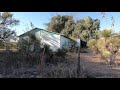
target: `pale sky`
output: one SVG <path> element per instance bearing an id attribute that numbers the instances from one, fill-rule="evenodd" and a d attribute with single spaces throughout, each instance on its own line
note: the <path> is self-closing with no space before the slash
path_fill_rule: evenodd
<path id="1" fill-rule="evenodd" d="M 17 35 L 19 35 L 23 33 L 24 33 L 25 27 L 27 27 L 28 24 L 29 26 L 31 21 L 34 25 L 34 26 L 42 29 L 46 29 L 45 23 L 48 23 L 49 22 L 51 17 L 57 14 L 62 14 L 60 15 L 66 14 L 75 16 L 74 17 L 74 19 L 78 18 L 77 19 L 81 18 L 82 19 L 86 17 L 87 16 L 89 16 L 93 18 L 94 19 L 98 18 L 99 19 L 101 23 L 100 24 L 100 29 L 102 30 L 106 28 L 111 28 L 111 23 L 112 23 L 110 18 L 112 14 L 115 20 L 115 24 L 114 29 L 116 32 L 119 31 L 120 31 L 120 12 L 104 12 L 106 13 L 106 17 L 108 18 L 105 19 L 104 20 L 100 14 L 100 12 L 12 12 L 14 16 L 14 18 L 15 18 L 19 20 L 20 20 L 20 24 L 19 26 L 15 26 L 14 29 L 16 29 Z"/>

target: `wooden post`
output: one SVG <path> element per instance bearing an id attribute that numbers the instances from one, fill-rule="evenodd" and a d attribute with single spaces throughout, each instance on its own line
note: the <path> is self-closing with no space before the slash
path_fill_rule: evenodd
<path id="1" fill-rule="evenodd" d="M 78 57 L 77 70 L 77 76 L 79 79 L 80 75 L 80 68 L 81 70 L 80 63 L 80 48 L 81 44 L 78 49 Z M 79 44 L 80 42 L 80 37 L 79 39 Z"/>

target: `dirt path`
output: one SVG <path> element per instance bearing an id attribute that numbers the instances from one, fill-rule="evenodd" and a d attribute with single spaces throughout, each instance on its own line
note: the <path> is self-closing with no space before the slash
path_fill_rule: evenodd
<path id="1" fill-rule="evenodd" d="M 93 76 L 99 78 L 120 78 L 120 66 L 116 66 L 115 68 L 115 66 L 111 66 L 107 65 L 101 61 L 100 60 L 99 61 L 97 57 L 93 55 L 91 51 L 87 50 L 84 50 L 89 52 L 87 53 L 81 53 L 81 64 L 88 75 Z M 77 59 L 76 56 L 77 58 L 77 54 L 72 54 L 73 57 Z"/>

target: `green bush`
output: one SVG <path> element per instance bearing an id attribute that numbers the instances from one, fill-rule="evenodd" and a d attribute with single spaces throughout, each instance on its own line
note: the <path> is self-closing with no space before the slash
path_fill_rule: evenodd
<path id="1" fill-rule="evenodd" d="M 4 43 L 1 42 L 0 44 L 0 48 L 3 48 L 4 47 Z"/>
<path id="2" fill-rule="evenodd" d="M 51 50 L 49 45 L 45 44 L 44 46 L 45 50 L 45 52 L 48 56 L 51 52 L 52 54 L 52 50 Z"/>
<path id="3" fill-rule="evenodd" d="M 90 48 L 92 48 L 97 45 L 97 40 L 93 39 L 92 39 L 87 42 L 87 46 Z"/>
<path id="4" fill-rule="evenodd" d="M 29 52 L 30 47 L 30 43 L 26 40 L 23 39 L 19 41 L 17 45 L 19 49 L 19 51 L 27 53 L 28 52 Z"/>
<path id="5" fill-rule="evenodd" d="M 63 62 L 67 62 L 65 58 L 67 51 L 66 49 L 62 48 L 63 49 L 59 49 L 55 52 L 50 52 L 49 50 L 49 55 L 46 56 L 46 60 L 45 63 L 50 64 L 58 65 L 56 64 Z"/>
<path id="6" fill-rule="evenodd" d="M 67 50 L 63 48 L 62 49 L 58 49 L 55 53 L 55 55 L 59 57 L 63 57 L 64 58 L 66 56 Z"/>

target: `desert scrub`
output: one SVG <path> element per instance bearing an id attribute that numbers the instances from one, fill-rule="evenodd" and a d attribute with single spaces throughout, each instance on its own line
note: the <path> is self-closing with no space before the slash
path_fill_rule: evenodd
<path id="1" fill-rule="evenodd" d="M 58 49 L 55 53 L 56 56 L 60 57 L 65 58 L 67 51 L 66 49 L 62 48 L 63 49 Z"/>
<path id="2" fill-rule="evenodd" d="M 76 65 L 67 63 L 60 63 L 57 65 L 53 65 L 53 64 L 49 66 L 47 66 L 44 70 L 44 72 L 43 77 L 46 78 L 77 78 L 76 67 Z"/>

